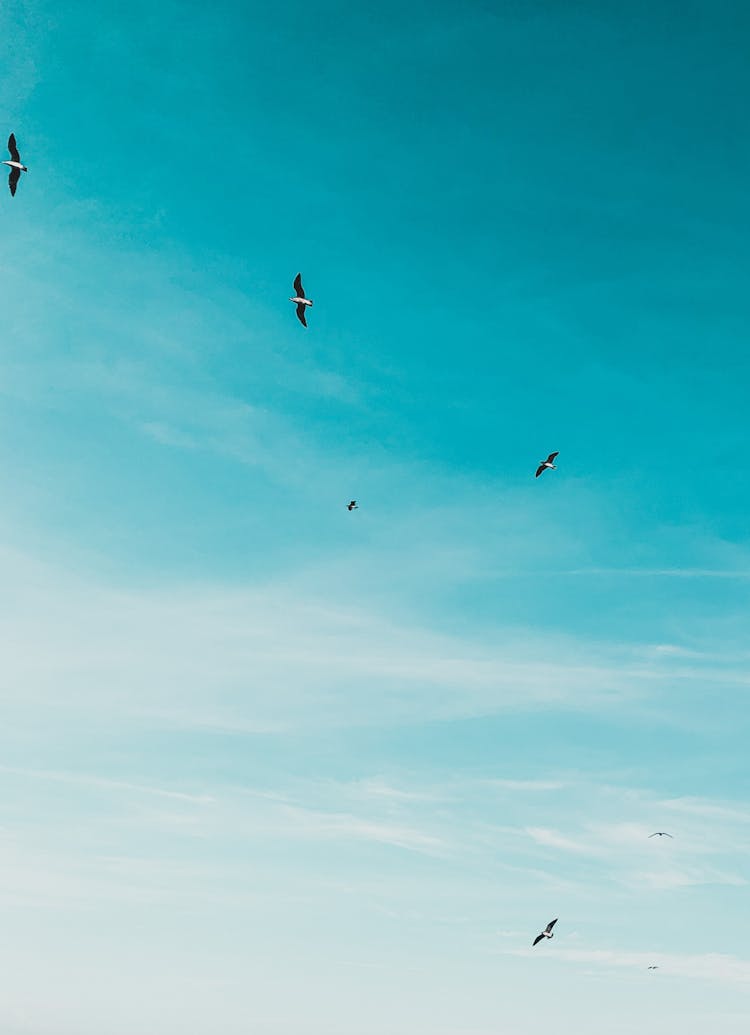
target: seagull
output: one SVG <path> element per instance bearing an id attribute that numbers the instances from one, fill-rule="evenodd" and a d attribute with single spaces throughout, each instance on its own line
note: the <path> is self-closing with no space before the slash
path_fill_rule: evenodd
<path id="1" fill-rule="evenodd" d="M 347 510 L 351 512 L 355 509 L 359 509 L 355 500 L 351 500 L 347 505 Z"/>
<path id="2" fill-rule="evenodd" d="M 651 965 L 647 967 L 647 970 L 654 970 L 659 969 L 659 966 L 657 965 Z"/>
<path id="3" fill-rule="evenodd" d="M 313 305 L 313 301 L 306 298 L 303 290 L 300 273 L 298 273 L 294 281 L 294 285 L 295 296 L 290 298 L 290 301 L 297 303 L 296 311 L 299 321 L 307 328 L 305 313 L 305 308 Z"/>
<path id="4" fill-rule="evenodd" d="M 536 471 L 535 477 L 539 477 L 542 472 L 547 469 L 556 469 L 554 462 L 555 458 L 559 455 L 559 450 L 551 453 L 545 461 L 541 461 Z"/>
<path id="5" fill-rule="evenodd" d="M 553 938 L 552 929 L 557 922 L 557 918 L 548 923 L 548 924 L 544 931 L 537 936 L 533 943 L 532 947 L 537 945 L 541 941 L 545 938 Z"/>
<path id="6" fill-rule="evenodd" d="M 666 832 L 661 831 L 659 832 L 655 832 L 649 835 L 649 839 L 655 836 L 660 836 L 658 837 L 666 836 L 672 838 L 674 836 Z"/>
<path id="7" fill-rule="evenodd" d="M 8 149 L 11 156 L 11 161 L 6 160 L 1 163 L 10 166 L 9 183 L 10 192 L 13 197 L 16 192 L 17 185 L 21 172 L 28 171 L 26 166 L 21 163 L 19 153 L 17 147 L 14 133 L 11 133 L 8 142 Z"/>

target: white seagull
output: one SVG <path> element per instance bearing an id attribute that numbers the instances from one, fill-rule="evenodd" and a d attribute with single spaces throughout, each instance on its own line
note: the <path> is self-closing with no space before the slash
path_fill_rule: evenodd
<path id="1" fill-rule="evenodd" d="M 351 512 L 355 509 L 358 509 L 358 506 L 356 500 L 351 500 L 347 505 L 347 510 Z"/>
<path id="2" fill-rule="evenodd" d="M 552 929 L 557 922 L 557 918 L 548 923 L 548 924 L 544 931 L 539 934 L 535 939 L 532 947 L 537 945 L 541 941 L 546 938 L 551 939 L 553 936 Z"/>
<path id="3" fill-rule="evenodd" d="M 8 149 L 11 156 L 11 161 L 6 160 L 1 163 L 10 166 L 9 183 L 10 192 L 13 197 L 16 192 L 17 185 L 21 172 L 28 171 L 26 166 L 21 163 L 19 153 L 17 147 L 14 133 L 11 133 L 8 142 Z"/>
<path id="4" fill-rule="evenodd" d="M 541 461 L 536 471 L 535 477 L 539 477 L 542 472 L 547 469 L 556 469 L 554 462 L 555 458 L 559 455 L 559 450 L 551 453 L 545 461 Z"/>
<path id="5" fill-rule="evenodd" d="M 659 831 L 660 832 L 655 832 L 649 835 L 649 838 L 656 836 L 662 837 L 665 836 L 672 838 L 673 838 L 673 835 L 672 835 L 667 832 Z"/>
<path id="6" fill-rule="evenodd" d="M 305 312 L 306 307 L 313 306 L 313 301 L 305 297 L 301 279 L 301 274 L 298 273 L 294 281 L 294 285 L 295 296 L 290 298 L 291 301 L 297 304 L 296 311 L 298 318 L 303 325 L 307 327 Z"/>

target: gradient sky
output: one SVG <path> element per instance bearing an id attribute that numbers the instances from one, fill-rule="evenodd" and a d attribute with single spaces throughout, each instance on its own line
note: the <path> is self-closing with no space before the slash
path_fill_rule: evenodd
<path id="1" fill-rule="evenodd" d="M 560 1035 L 746 1034 L 750 1020 L 748 736 L 750 561 L 748 430 L 749 10 L 738 2 L 449 0 L 366 3 L 10 2 L 0 8 L 0 129 L 15 132 L 28 170 L 14 199 L 1 188 L 3 324 L 0 358 L 0 973 L 3 1035 L 537 1035 L 546 1022 Z M 298 269 L 315 304 L 305 332 L 288 301 Z M 531 951 L 531 938 L 556 915 L 556 939 Z M 536 462 L 559 449 L 559 469 L 535 481 Z"/>

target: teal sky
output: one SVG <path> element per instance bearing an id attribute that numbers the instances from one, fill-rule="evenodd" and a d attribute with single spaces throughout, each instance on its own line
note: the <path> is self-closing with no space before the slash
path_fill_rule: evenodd
<path id="1" fill-rule="evenodd" d="M 750 13 L 741 2 L 426 2 L 250 4 L 9 2 L 0 9 L 0 129 L 14 131 L 28 169 L 14 199 L 1 187 L 4 332 L 0 349 L 0 786 L 0 1029 L 10 1035 L 534 1035 L 547 1023 L 560 1035 L 747 1034 L 749 882 L 750 486 L 747 457 Z M 298 269 L 315 304 L 305 332 L 288 300 Z M 557 915 L 556 939 L 531 951 L 531 939 Z M 560 469 L 534 480 L 535 466 L 554 449 Z"/>

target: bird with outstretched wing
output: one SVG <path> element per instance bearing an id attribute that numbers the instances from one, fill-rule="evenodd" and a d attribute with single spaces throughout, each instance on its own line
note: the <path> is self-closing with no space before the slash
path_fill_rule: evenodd
<path id="1" fill-rule="evenodd" d="M 537 936 L 533 942 L 532 947 L 536 946 L 539 942 L 546 938 L 550 938 L 553 937 L 552 933 L 552 929 L 558 921 L 556 917 L 555 919 L 548 923 L 544 931 Z"/>
<path id="2" fill-rule="evenodd" d="M 305 310 L 313 304 L 311 300 L 306 297 L 302 284 L 301 273 L 298 273 L 294 280 L 294 287 L 295 295 L 289 300 L 296 303 L 296 314 L 303 326 L 307 327 Z"/>
<path id="3" fill-rule="evenodd" d="M 554 461 L 558 454 L 559 456 L 559 450 L 554 452 L 550 453 L 546 461 L 542 461 L 539 465 L 536 471 L 535 477 L 538 478 L 543 471 L 554 467 Z"/>

